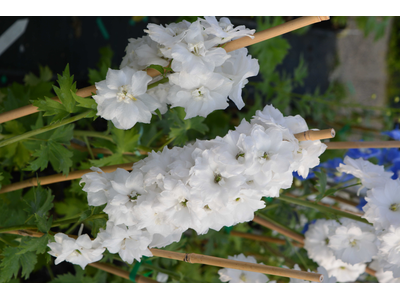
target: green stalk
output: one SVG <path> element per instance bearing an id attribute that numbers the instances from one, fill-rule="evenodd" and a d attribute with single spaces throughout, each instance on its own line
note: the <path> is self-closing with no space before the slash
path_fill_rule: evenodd
<path id="1" fill-rule="evenodd" d="M 324 213 L 334 214 L 339 216 L 344 217 L 351 219 L 371 225 L 367 220 L 360 217 L 342 211 L 336 210 L 332 208 L 324 206 L 308 201 L 298 199 L 282 195 L 277 198 L 280 200 L 294 204 L 307 207 L 312 208 Z"/>
<path id="2" fill-rule="evenodd" d="M 106 134 L 102 132 L 91 131 L 75 130 L 73 131 L 73 135 L 77 136 L 90 137 L 95 137 L 105 139 L 113 142 L 113 138 L 109 135 Z"/>
<path id="3" fill-rule="evenodd" d="M 166 77 L 162 79 L 147 86 L 149 87 L 146 88 L 150 89 L 155 87 L 159 85 L 160 84 L 162 84 L 167 82 L 170 80 Z"/>
<path id="4" fill-rule="evenodd" d="M 26 139 L 39 134 L 52 130 L 65 125 L 79 120 L 85 118 L 90 111 L 85 112 L 77 115 L 63 120 L 50 125 L 45 126 L 41 128 L 35 130 L 29 131 L 25 133 L 5 140 L 1 142 L 0 143 L 0 147 L 1 147 L 17 142 L 21 140 Z"/>

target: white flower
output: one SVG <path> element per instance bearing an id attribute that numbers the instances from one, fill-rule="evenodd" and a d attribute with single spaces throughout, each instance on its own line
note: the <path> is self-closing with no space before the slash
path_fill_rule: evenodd
<path id="1" fill-rule="evenodd" d="M 151 236 L 147 231 L 143 230 L 138 230 L 135 226 L 129 227 L 122 225 L 114 225 L 114 223 L 108 220 L 106 230 L 100 230 L 99 237 L 102 241 L 102 245 L 107 248 L 110 253 L 118 253 L 123 260 L 128 263 L 132 265 L 134 259 L 140 262 L 141 256 L 145 255 L 151 258 L 152 254 L 148 247 L 151 242 Z"/>
<path id="2" fill-rule="evenodd" d="M 203 36 L 204 30 L 199 20 L 198 20 L 190 25 L 182 41 L 172 46 L 171 55 L 173 59 L 171 66 L 174 71 L 178 72 L 185 71 L 193 74 L 192 70 L 203 72 L 210 71 L 214 71 L 214 68 L 223 64 L 226 59 L 230 57 L 223 48 L 206 46 L 204 35 Z"/>
<path id="3" fill-rule="evenodd" d="M 367 197 L 364 198 L 367 202 L 367 205 L 363 207 L 365 214 L 363 217 L 373 224 L 377 230 L 382 229 L 387 229 L 391 225 L 400 226 L 400 201 L 399 197 L 400 189 L 400 180 L 394 180 L 390 179 L 381 185 L 373 188 L 367 192 Z"/>
<path id="4" fill-rule="evenodd" d="M 337 259 L 333 255 L 330 257 L 326 257 L 321 265 L 327 270 L 329 276 L 334 276 L 338 282 L 354 282 L 361 274 L 365 272 L 366 264 L 361 263 L 353 265 L 342 262 L 341 260 Z"/>
<path id="5" fill-rule="evenodd" d="M 328 257 L 332 256 L 333 253 L 329 246 L 330 238 L 340 224 L 334 220 L 330 220 L 318 219 L 315 223 L 310 225 L 309 228 L 305 234 L 304 247 L 307 251 L 309 257 L 321 265 L 324 260 Z"/>
<path id="6" fill-rule="evenodd" d="M 91 167 L 92 172 L 83 175 L 80 184 L 85 183 L 85 186 L 81 189 L 88 193 L 88 204 L 91 206 L 99 206 L 104 204 L 108 202 L 111 198 L 113 193 L 112 188 L 111 181 L 114 176 L 114 172 L 112 173 L 105 173 L 99 168 Z"/>
<path id="7" fill-rule="evenodd" d="M 209 72 L 199 75 L 192 75 L 181 73 L 176 73 L 169 76 L 170 80 L 174 85 L 170 88 L 169 93 L 167 98 L 172 107 L 184 107 L 186 114 L 185 119 L 191 118 L 197 116 L 201 116 L 205 117 L 216 109 L 225 109 L 228 105 L 227 98 L 232 86 L 232 82 L 220 74 Z"/>
<path id="8" fill-rule="evenodd" d="M 52 249 L 48 253 L 56 257 L 55 263 L 56 265 L 65 260 L 74 264 L 79 264 L 84 270 L 87 264 L 101 260 L 103 256 L 102 254 L 105 250 L 98 241 L 92 241 L 87 234 L 79 236 L 76 240 L 67 236 L 66 234 L 61 233 L 57 233 L 54 237 L 56 242 L 51 242 L 47 245 Z"/>
<path id="9" fill-rule="evenodd" d="M 165 58 L 159 49 L 159 44 L 155 43 L 149 36 L 143 36 L 145 37 L 134 39 L 128 39 L 129 43 L 125 50 L 126 54 L 121 62 L 120 69 L 122 69 L 127 66 L 137 70 L 144 69 L 148 66 L 152 64 L 159 65 L 166 67 L 169 63 L 168 59 Z"/>
<path id="10" fill-rule="evenodd" d="M 384 271 L 393 271 L 393 278 L 400 278 L 400 227 L 390 226 L 387 231 L 384 231 L 379 237 L 381 244 L 379 248 L 379 256 L 382 260 L 382 266 Z"/>
<path id="11" fill-rule="evenodd" d="M 136 71 L 128 66 L 120 70 L 114 70 L 110 69 L 107 73 L 106 80 L 96 83 L 97 95 L 92 96 L 98 105 L 98 110 L 97 115 L 112 121 L 115 126 L 120 129 L 131 129 L 137 122 L 150 123 L 152 112 L 162 106 L 156 99 L 146 93 L 148 83 L 153 79 L 143 71 Z"/>
<path id="12" fill-rule="evenodd" d="M 235 27 L 233 25 L 229 19 L 225 17 L 220 18 L 219 22 L 214 16 L 204 16 L 205 20 L 200 19 L 201 24 L 205 27 L 205 33 L 214 37 L 205 42 L 210 46 L 214 46 L 228 42 L 233 39 L 235 39 L 246 36 L 253 38 L 255 37 L 251 36 L 254 34 L 255 30 L 248 29 L 243 25 Z"/>
<path id="13" fill-rule="evenodd" d="M 347 225 L 338 227 L 335 232 L 330 238 L 329 246 L 333 251 L 336 257 L 344 262 L 354 265 L 354 264 L 371 261 L 373 256 L 376 255 L 378 250 L 375 242 L 376 238 L 375 233 L 364 230 L 354 222 L 352 222 Z"/>
<path id="14" fill-rule="evenodd" d="M 164 273 L 160 272 L 158 272 L 156 279 L 159 282 L 166 283 L 168 279 L 168 275 Z"/>
<path id="15" fill-rule="evenodd" d="M 258 60 L 253 58 L 249 55 L 247 55 L 248 51 L 246 47 L 230 52 L 231 57 L 225 61 L 223 65 L 217 68 L 216 71 L 222 74 L 226 77 L 232 80 L 233 84 L 232 88 L 229 94 L 229 98 L 233 101 L 239 110 L 243 108 L 245 104 L 244 103 L 241 94 L 244 87 L 248 82 L 248 77 L 256 76 L 259 71 L 259 67 Z"/>
<path id="16" fill-rule="evenodd" d="M 356 177 L 360 179 L 363 186 L 369 189 L 380 186 L 390 180 L 393 173 L 385 171 L 383 166 L 375 165 L 368 161 L 361 158 L 357 159 L 353 159 L 347 156 L 346 156 L 344 160 L 344 164 L 340 164 L 337 170 L 344 173 L 351 174 Z"/>
<path id="17" fill-rule="evenodd" d="M 259 273 L 227 268 L 223 268 L 218 271 L 218 273 L 222 282 L 237 283 L 265 283 L 269 281 L 268 277 L 261 273 Z M 253 263 L 257 263 L 256 259 L 251 256 L 247 257 L 243 254 L 232 256 L 228 256 L 228 259 L 245 262 Z M 262 264 L 264 263 L 259 263 Z"/>

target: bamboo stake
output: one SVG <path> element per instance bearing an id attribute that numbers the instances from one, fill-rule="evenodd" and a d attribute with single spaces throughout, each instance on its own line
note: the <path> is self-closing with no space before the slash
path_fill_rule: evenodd
<path id="1" fill-rule="evenodd" d="M 237 269 L 247 271 L 279 276 L 288 277 L 318 282 L 323 282 L 323 275 L 314 273 L 294 270 L 252 263 L 238 261 L 210 256 L 200 254 L 190 253 L 189 254 L 152 248 L 150 250 L 154 256 L 183 261 L 190 263 L 196 263 L 220 267 L 226 268 Z M 3 232 L 6 233 L 24 235 L 28 235 L 34 237 L 39 237 L 43 236 L 43 233 L 29 230 L 22 230 L 17 231 Z M 129 280 L 129 274 L 123 273 L 119 269 L 118 274 L 112 273 L 122 277 L 128 275 Z M 101 265 L 102 269 L 108 272 L 112 270 L 110 269 L 106 270 L 104 264 Z M 70 236 L 75 238 L 77 236 Z M 96 267 L 99 268 L 98 264 Z"/>
<path id="2" fill-rule="evenodd" d="M 304 132 L 298 133 L 294 135 L 299 141 L 307 141 L 311 140 L 312 141 L 324 139 L 329 139 L 335 137 L 335 131 L 332 127 L 331 129 L 319 130 L 309 130 Z"/>
<path id="3" fill-rule="evenodd" d="M 265 242 L 278 244 L 279 245 L 285 245 L 286 243 L 286 241 L 278 238 L 263 236 L 255 234 L 245 233 L 236 231 L 232 231 L 229 233 L 233 236 L 236 236 L 248 239 Z M 294 242 L 293 245 L 297 247 L 301 247 L 304 245 Z"/>
<path id="4" fill-rule="evenodd" d="M 0 190 L 0 194 L 17 190 L 38 185 L 38 181 L 41 185 L 45 185 L 60 182 L 67 181 L 80 178 L 85 174 L 93 171 L 89 169 L 85 169 L 83 170 L 79 170 L 71 172 L 67 177 L 62 174 L 57 174 L 36 178 L 32 178 L 19 182 L 14 183 L 4 186 Z M 127 170 L 131 170 L 133 163 L 126 163 L 124 164 L 114 165 L 110 166 L 106 166 L 101 168 L 105 173 L 109 173 L 115 171 L 118 167 Z"/>
<path id="5" fill-rule="evenodd" d="M 370 275 L 375 277 L 376 275 L 376 271 L 370 268 L 371 267 L 366 267 L 365 272 Z"/>
<path id="6" fill-rule="evenodd" d="M 215 266 L 224 268 L 228 268 L 260 273 L 279 276 L 288 277 L 299 279 L 312 281 L 317 282 L 323 282 L 323 275 L 314 273 L 294 270 L 276 267 L 253 263 L 238 261 L 193 253 L 182 253 L 158 249 L 154 248 L 150 250 L 154 256 L 183 261 L 190 263 L 196 263 Z"/>
<path id="7" fill-rule="evenodd" d="M 350 149 L 371 148 L 400 148 L 400 141 L 359 141 L 357 142 L 330 142 L 326 143 L 327 147 L 327 149 Z"/>
<path id="8" fill-rule="evenodd" d="M 329 17 L 302 17 L 277 26 L 272 28 L 270 28 L 254 34 L 254 39 L 248 37 L 244 37 L 224 44 L 224 49 L 228 52 L 232 51 L 272 38 L 309 25 L 326 20 L 329 20 Z M 6 112 L 0 114 L 0 124 L 12 120 L 35 113 L 39 111 L 36 106 L 28 105 L 23 107 Z M 82 97 L 86 97 L 96 94 L 96 89 L 95 84 L 78 90 L 76 94 Z M 156 69 L 146 69 L 147 74 L 153 78 L 161 74 Z M 60 101 L 57 96 L 50 99 L 61 102 Z"/>
<path id="9" fill-rule="evenodd" d="M 301 235 L 288 230 L 287 229 L 269 221 L 264 218 L 258 217 L 260 216 L 255 216 L 253 220 L 253 222 L 257 223 L 263 226 L 276 231 L 296 241 L 303 246 L 304 244 L 304 237 Z"/>
<path id="10" fill-rule="evenodd" d="M 88 264 L 88 265 L 93 267 L 107 272 L 118 276 L 126 279 L 130 280 L 129 273 L 129 272 L 116 267 L 111 265 L 99 262 L 95 262 L 95 263 Z M 141 275 L 136 275 L 134 280 L 138 283 L 159 283 L 159 282 Z"/>
<path id="11" fill-rule="evenodd" d="M 228 52 L 236 50 L 240 48 L 246 47 L 277 36 L 282 35 L 291 31 L 316 23 L 327 20 L 329 20 L 329 17 L 308 16 L 298 18 L 277 26 L 258 32 L 253 35 L 254 38 L 248 37 L 243 37 L 225 44 L 224 49 Z"/>

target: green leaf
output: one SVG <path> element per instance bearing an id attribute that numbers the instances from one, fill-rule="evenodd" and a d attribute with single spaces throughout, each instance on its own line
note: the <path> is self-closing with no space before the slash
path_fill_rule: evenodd
<path id="1" fill-rule="evenodd" d="M 68 112 L 63 104 L 57 101 L 51 99 L 47 97 L 43 97 L 46 99 L 32 100 L 32 104 L 37 107 L 39 111 L 45 111 L 44 116 L 50 116 L 54 115 L 52 122 L 53 123 L 61 120 L 68 116 L 70 113 Z"/>
<path id="2" fill-rule="evenodd" d="M 22 238 L 20 246 L 18 248 L 20 251 L 16 254 L 18 255 L 23 254 L 27 252 L 34 252 L 37 254 L 42 254 L 46 252 L 49 239 L 49 236 L 50 235 L 46 234 L 39 238 L 28 237 L 24 237 Z"/>
<path id="3" fill-rule="evenodd" d="M 80 104 L 77 104 L 77 106 L 88 108 L 95 110 L 97 113 L 97 104 L 95 100 L 92 97 L 88 98 L 84 98 L 79 96 L 74 93 L 72 95 L 75 101 Z"/>
<path id="4" fill-rule="evenodd" d="M 68 112 L 72 113 L 74 110 L 75 105 L 75 101 L 73 97 L 72 98 L 72 93 L 76 93 L 76 83 L 73 82 L 74 76 L 70 76 L 69 65 L 68 63 L 62 75 L 58 75 L 58 79 L 57 81 L 60 87 L 60 88 L 54 86 L 53 88 L 58 97 L 65 107 Z"/>
<path id="5" fill-rule="evenodd" d="M 34 270 L 35 265 L 37 262 L 37 256 L 32 252 L 27 252 L 19 256 L 20 262 L 22 269 L 21 276 L 24 277 L 25 277 L 25 279 L 29 278 L 30 273 Z"/>
<path id="6" fill-rule="evenodd" d="M 37 214 L 35 214 L 36 222 L 37 226 L 39 230 L 40 231 L 47 234 L 51 227 L 53 219 L 53 216 L 49 216 L 51 217 L 48 219 L 44 216 L 40 216 Z"/>
<path id="7" fill-rule="evenodd" d="M 17 255 L 18 249 L 17 247 L 6 247 L 2 253 L 1 253 L 3 257 L 0 264 L 0 282 L 7 282 L 13 277 L 17 277 L 20 266 L 19 261 L 19 255 Z"/>
<path id="8" fill-rule="evenodd" d="M 318 202 L 324 197 L 325 189 L 326 191 L 327 178 L 326 173 L 322 172 L 314 172 L 316 176 L 318 179 L 318 183 L 316 186 L 317 190 L 318 188 L 319 193 L 316 198 L 316 202 Z"/>
<path id="9" fill-rule="evenodd" d="M 53 203 L 52 202 L 54 198 L 50 189 L 45 189 L 38 185 L 37 187 L 33 187 L 27 194 L 24 200 L 28 204 L 28 208 L 25 210 L 30 214 L 36 214 L 41 217 L 45 216 L 46 213 L 53 207 Z"/>

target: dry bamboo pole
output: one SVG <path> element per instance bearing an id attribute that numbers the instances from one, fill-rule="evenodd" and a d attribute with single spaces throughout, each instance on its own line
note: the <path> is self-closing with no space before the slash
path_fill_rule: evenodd
<path id="1" fill-rule="evenodd" d="M 263 236 L 255 234 L 245 233 L 236 231 L 232 231 L 231 230 L 230 235 L 253 240 L 282 245 L 286 245 L 286 241 L 278 238 Z M 302 247 L 303 245 L 296 242 L 293 242 L 293 245 L 297 247 Z"/>
<path id="2" fill-rule="evenodd" d="M 182 253 L 158 249 L 154 248 L 150 250 L 154 256 L 177 260 L 184 261 L 190 263 L 196 263 L 220 267 L 224 268 L 228 268 L 273 275 L 293 278 L 312 281 L 317 282 L 323 282 L 323 275 L 315 273 L 294 270 L 276 267 L 253 263 L 238 261 L 193 253 Z"/>
<path id="3" fill-rule="evenodd" d="M 330 142 L 326 143 L 327 147 L 327 149 L 350 149 L 371 148 L 400 148 L 400 141 L 359 141 L 357 142 Z"/>
<path id="4" fill-rule="evenodd" d="M 370 275 L 375 277 L 376 275 L 376 271 L 370 268 L 371 267 L 366 267 L 365 272 Z"/>
<path id="5" fill-rule="evenodd" d="M 57 174 L 36 178 L 32 178 L 19 182 L 14 183 L 4 186 L 0 190 L 0 194 L 13 191 L 24 188 L 28 187 L 37 186 L 38 182 L 42 185 L 46 185 L 48 184 L 66 181 L 81 178 L 83 175 L 93 171 L 89 169 L 85 169 L 83 170 L 79 170 L 71 172 L 67 177 L 62 174 Z M 101 168 L 105 173 L 109 173 L 114 171 L 118 168 L 127 170 L 131 170 L 133 163 L 127 163 L 123 164 L 109 166 L 106 166 Z"/>
<path id="6" fill-rule="evenodd" d="M 121 269 L 117 267 L 107 264 L 99 262 L 95 262 L 95 263 L 88 264 L 88 265 L 93 267 L 107 272 L 129 280 L 130 280 L 129 273 L 130 272 Z M 136 275 L 134 280 L 138 283 L 159 283 L 159 282 L 141 275 Z"/>
<path id="7" fill-rule="evenodd" d="M 244 37 L 224 44 L 224 49 L 228 52 L 232 51 L 261 42 L 266 40 L 312 24 L 326 20 L 329 20 L 329 17 L 302 17 L 274 27 L 255 33 L 253 39 L 249 37 Z M 0 114 L 0 124 L 12 120 L 35 113 L 39 111 L 36 106 L 28 105 L 23 107 L 6 112 Z M 95 84 L 78 90 L 76 94 L 82 97 L 88 97 L 96 93 L 96 89 Z M 158 71 L 154 69 L 146 69 L 147 74 L 152 77 L 160 75 Z M 56 97 L 51 98 L 56 101 L 61 101 Z"/>
<path id="8" fill-rule="evenodd" d="M 276 231 L 281 234 L 290 238 L 296 241 L 303 247 L 304 243 L 304 237 L 301 235 L 288 230 L 285 228 L 278 225 L 258 216 L 254 216 L 253 222 L 257 223 L 263 226 Z"/>
<path id="9" fill-rule="evenodd" d="M 312 141 L 324 139 L 329 139 L 335 137 L 335 131 L 332 127 L 331 129 L 317 130 L 310 130 L 295 134 L 293 135 L 300 141 Z"/>
<path id="10" fill-rule="evenodd" d="M 224 49 L 228 52 L 236 50 L 240 48 L 246 47 L 259 42 L 281 35 L 312 24 L 327 20 L 329 20 L 329 17 L 308 16 L 298 18 L 277 26 L 258 32 L 253 35 L 254 38 L 248 37 L 243 37 L 225 44 Z"/>
<path id="11" fill-rule="evenodd" d="M 196 263 L 214 266 L 241 270 L 260 273 L 306 280 L 317 282 L 323 282 L 323 275 L 315 273 L 294 270 L 252 263 L 238 261 L 193 253 L 181 253 L 153 248 L 148 250 L 150 250 L 154 256 L 178 260 L 190 263 Z M 43 233 L 30 230 L 15 230 L 17 231 L 2 232 L 6 233 L 36 237 L 42 237 Z M 128 277 L 123 277 L 129 279 L 129 275 L 130 274 L 122 273 L 119 269 L 118 274 L 112 273 L 122 277 L 127 275 Z M 111 269 L 106 270 L 104 264 L 102 264 L 103 270 L 109 272 Z M 98 268 L 100 266 L 93 266 Z M 70 236 L 76 238 L 76 237 L 77 236 Z"/>

